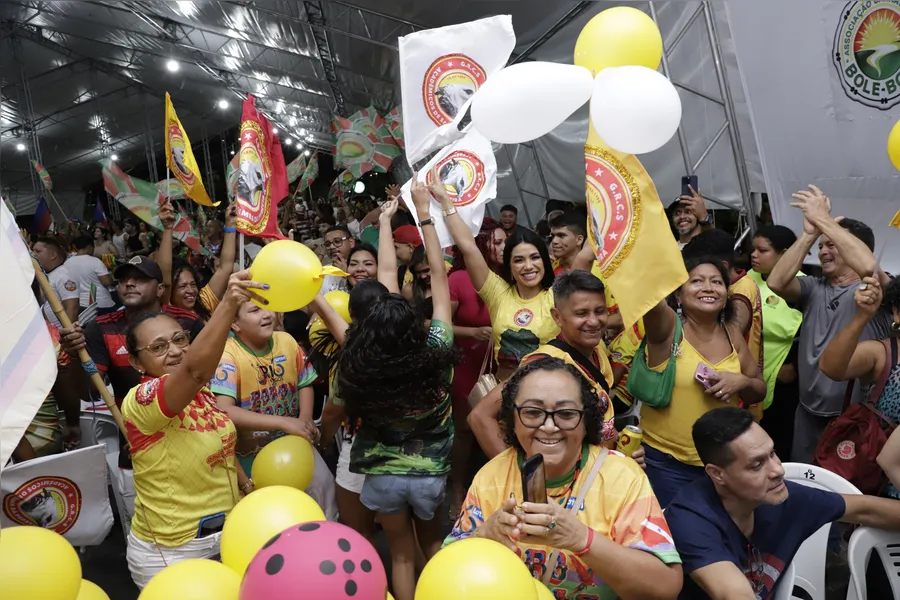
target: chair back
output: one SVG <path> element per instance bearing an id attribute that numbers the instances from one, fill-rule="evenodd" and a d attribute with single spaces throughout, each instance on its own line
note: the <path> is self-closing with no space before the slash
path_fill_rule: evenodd
<path id="1" fill-rule="evenodd" d="M 772 600 L 792 600 L 793 596 L 793 590 L 796 578 L 796 571 L 793 562 L 788 564 L 788 566 L 779 578 L 777 583 L 774 596 L 772 596 Z"/>
<path id="2" fill-rule="evenodd" d="M 826 600 L 825 583 L 825 564 L 829 533 L 832 524 L 826 524 L 812 535 L 801 545 L 792 561 L 796 574 L 794 586 L 801 588 L 814 600 Z M 845 494 L 862 494 L 859 490 L 845 479 L 819 466 L 802 463 L 783 463 L 786 480 L 822 490 Z"/>
<path id="3" fill-rule="evenodd" d="M 900 598 L 900 551 L 900 533 L 886 531 L 868 527 L 859 527 L 851 536 L 848 549 L 848 559 L 851 577 L 848 599 L 863 600 L 867 599 L 867 587 L 866 574 L 870 556 L 874 550 L 879 556 L 890 584 L 893 598 Z"/>

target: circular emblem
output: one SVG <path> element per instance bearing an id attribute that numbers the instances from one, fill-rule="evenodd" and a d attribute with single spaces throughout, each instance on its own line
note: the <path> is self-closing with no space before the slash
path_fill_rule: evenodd
<path id="1" fill-rule="evenodd" d="M 449 54 L 436 59 L 426 71 L 423 83 L 423 100 L 426 112 L 433 122 L 439 126 L 451 123 L 456 117 L 462 107 L 486 81 L 486 74 L 479 64 L 463 54 Z"/>
<path id="2" fill-rule="evenodd" d="M 587 146 L 585 155 L 586 179 L 586 200 L 589 216 L 588 222 L 589 238 L 594 248 L 598 264 L 603 277 L 608 278 L 614 273 L 619 264 L 628 254 L 635 241 L 641 218 L 641 207 L 639 190 L 631 175 L 615 156 L 603 149 Z"/>
<path id="3" fill-rule="evenodd" d="M 437 165 L 438 174 L 453 203 L 457 207 L 463 207 L 472 204 L 484 187 L 486 180 L 484 163 L 475 153 L 465 150 L 459 150 L 451 153 L 440 161 Z M 430 185 L 433 181 L 430 171 L 426 176 L 426 183 Z"/>
<path id="4" fill-rule="evenodd" d="M 353 165 L 371 162 L 374 152 L 374 145 L 371 139 L 361 132 L 352 130 L 344 130 L 339 134 L 336 146 L 337 150 L 337 156 L 340 156 L 343 163 L 346 167 Z"/>
<path id="5" fill-rule="evenodd" d="M 766 298 L 766 303 L 773 306 L 779 304 L 780 300 L 780 298 L 776 295 L 772 295 Z"/>
<path id="6" fill-rule="evenodd" d="M 835 34 L 833 52 L 834 63 L 846 94 L 854 101 L 886 111 L 900 102 L 900 0 L 861 0 L 848 2 L 843 11 Z"/>
<path id="7" fill-rule="evenodd" d="M 526 308 L 523 308 L 516 312 L 514 316 L 514 320 L 515 324 L 521 327 L 525 327 L 529 325 L 533 319 L 533 315 L 532 311 Z"/>
<path id="8" fill-rule="evenodd" d="M 850 460 L 856 457 L 855 442 L 848 440 L 844 440 L 837 445 L 837 453 L 840 458 L 846 460 Z"/>
<path id="9" fill-rule="evenodd" d="M 77 289 L 77 285 L 74 281 L 68 280 L 67 280 L 64 285 L 65 289 L 68 291 L 72 292 L 76 290 Z"/>
<path id="10" fill-rule="evenodd" d="M 3 502 L 3 512 L 11 521 L 24 526 L 40 526 L 51 530 L 61 535 L 70 530 L 79 517 L 82 504 L 82 494 L 77 485 L 70 479 L 59 477 L 37 477 L 24 483 L 12 493 L 5 496 Z"/>
<path id="11" fill-rule="evenodd" d="M 186 150 L 186 146 L 181 129 L 175 123 L 171 124 L 167 133 L 169 145 L 173 159 L 174 165 L 174 169 L 181 180 L 185 182 L 190 187 L 193 185 L 194 175 L 185 165 L 184 158 Z"/>

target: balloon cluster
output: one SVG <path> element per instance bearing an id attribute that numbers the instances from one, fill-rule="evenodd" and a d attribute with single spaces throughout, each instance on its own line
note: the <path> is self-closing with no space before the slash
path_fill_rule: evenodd
<path id="1" fill-rule="evenodd" d="M 530 62 L 511 65 L 492 75 L 476 93 L 472 101 L 472 120 L 475 127 L 492 141 L 500 143 L 520 143 L 530 141 L 553 130 L 590 99 L 590 120 L 597 134 L 613 149 L 630 154 L 646 153 L 658 149 L 673 137 L 681 120 L 682 108 L 678 92 L 667 78 L 657 71 L 663 56 L 662 37 L 654 21 L 642 11 L 629 7 L 615 7 L 600 12 L 587 23 L 577 39 L 574 54 L 574 66 L 547 62 Z"/>

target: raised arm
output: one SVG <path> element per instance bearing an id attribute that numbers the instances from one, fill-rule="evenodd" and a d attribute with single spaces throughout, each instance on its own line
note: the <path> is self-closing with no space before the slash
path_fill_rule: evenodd
<path id="1" fill-rule="evenodd" d="M 648 348 L 648 365 L 655 365 L 660 364 L 671 355 L 671 347 L 674 337 L 677 316 L 663 299 L 644 316 L 645 338 Z"/>
<path id="2" fill-rule="evenodd" d="M 498 420 L 502 399 L 502 390 L 505 384 L 501 382 L 472 409 L 467 418 L 467 422 L 480 446 L 489 460 L 509 448 L 502 436 Z"/>
<path id="3" fill-rule="evenodd" d="M 346 333 L 349 326 L 346 322 L 322 296 L 318 295 L 313 299 L 310 305 L 313 310 L 323 321 L 326 327 L 332 335 L 338 345 L 343 345 Z"/>
<path id="4" fill-rule="evenodd" d="M 393 236 L 391 228 L 391 220 L 398 209 L 398 200 L 388 200 L 382 207 L 382 211 L 379 217 L 379 242 L 378 255 L 377 278 L 391 293 L 399 294 L 400 290 L 398 281 L 396 253 L 393 241 Z"/>
<path id="5" fill-rule="evenodd" d="M 462 254 L 466 265 L 466 269 L 476 291 L 481 291 L 491 272 L 488 265 L 477 246 L 474 238 L 468 227 L 459 215 L 444 187 L 437 177 L 436 184 L 431 185 L 432 193 L 441 205 L 445 216 L 445 223 L 457 247 Z"/>
<path id="6" fill-rule="evenodd" d="M 859 287 L 855 290 L 854 298 L 857 304 L 857 312 L 852 319 L 829 343 L 819 362 L 819 369 L 833 381 L 846 381 L 858 378 L 867 381 L 874 381 L 882 370 L 886 359 L 883 344 L 875 339 L 860 343 L 859 339 L 869 321 L 879 310 L 882 299 L 882 289 L 878 281 L 872 277 L 865 277 L 862 282 L 867 285 L 866 289 Z"/>
<path id="7" fill-rule="evenodd" d="M 175 282 L 172 281 L 173 263 L 173 256 L 172 252 L 173 244 L 173 230 L 175 222 L 175 213 L 171 203 L 167 202 L 158 208 L 158 215 L 163 226 L 163 230 L 159 247 L 156 254 L 157 262 L 160 268 L 162 274 L 164 286 L 164 294 L 162 300 L 163 305 L 170 302 Z"/>
<path id="8" fill-rule="evenodd" d="M 231 278 L 224 298 L 202 331 L 193 341 L 180 365 L 166 378 L 163 387 L 163 397 L 170 414 L 178 414 L 189 404 L 203 386 L 208 384 L 217 368 L 237 310 L 241 304 L 255 298 L 265 305 L 269 302 L 253 293 L 252 289 L 267 289 L 269 285 L 251 281 L 249 271 L 245 270 L 235 274 Z"/>
<path id="9" fill-rule="evenodd" d="M 226 216 L 223 239 L 218 266 L 209 281 L 208 285 L 217 298 L 221 299 L 224 295 L 228 286 L 229 279 L 234 270 L 234 265 L 236 257 L 236 241 L 237 235 L 236 230 L 237 208 L 236 203 L 232 203 L 226 211 Z"/>
<path id="10" fill-rule="evenodd" d="M 431 172 L 432 184 L 427 186 L 413 178 L 411 190 L 420 225 L 426 221 L 430 224 L 421 227 L 426 251 L 426 256 L 431 273 L 430 280 L 433 307 L 432 318 L 448 324 L 452 324 L 452 312 L 447 272 L 445 267 L 442 248 L 430 214 L 430 209 L 432 194 L 446 193 L 435 165 Z"/>

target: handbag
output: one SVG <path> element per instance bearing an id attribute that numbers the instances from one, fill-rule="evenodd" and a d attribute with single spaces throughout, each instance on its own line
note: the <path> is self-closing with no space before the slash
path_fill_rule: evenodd
<path id="1" fill-rule="evenodd" d="M 604 446 L 580 489 L 575 502 L 569 509 L 573 514 L 577 515 L 594 480 L 598 474 L 609 452 Z M 555 570 L 560 550 L 555 548 L 550 554 L 541 582 L 548 587 L 553 571 Z"/>
<path id="2" fill-rule="evenodd" d="M 489 362 L 492 356 L 493 344 L 489 341 L 487 344 L 488 347 L 480 371 L 480 375 L 474 386 L 468 396 L 469 408 L 473 408 L 496 387 L 499 383 L 495 375 L 487 371 Z"/>
<path id="3" fill-rule="evenodd" d="M 662 372 L 651 370 L 647 363 L 646 351 L 647 343 L 646 336 L 642 341 L 633 359 L 626 387 L 627 391 L 636 399 L 653 408 L 666 408 L 670 403 L 675 381 L 676 369 L 676 358 L 679 353 L 679 347 L 683 337 L 683 329 L 681 317 L 677 315 L 671 353 L 668 364 Z"/>

